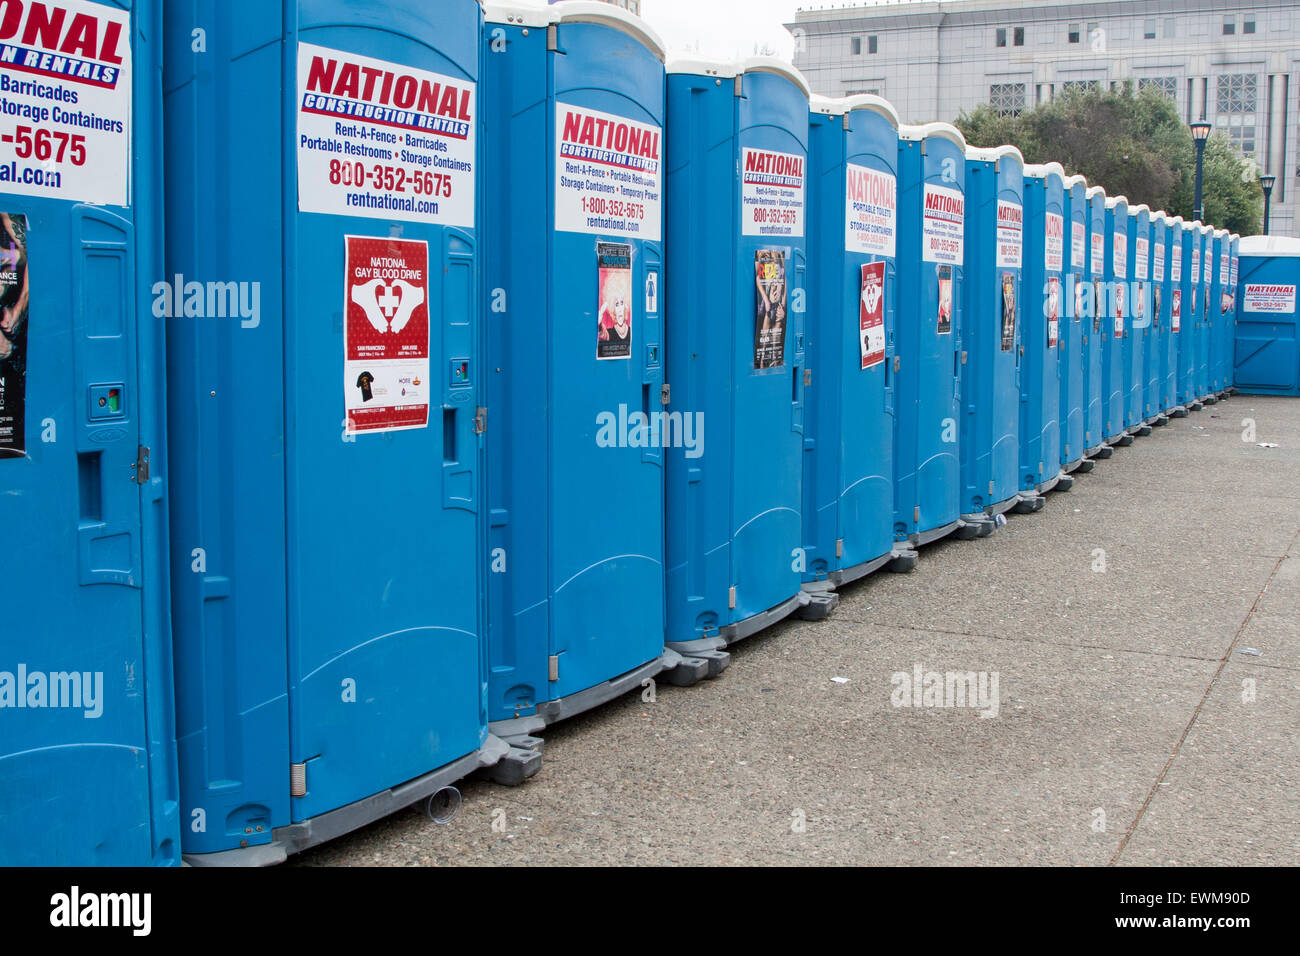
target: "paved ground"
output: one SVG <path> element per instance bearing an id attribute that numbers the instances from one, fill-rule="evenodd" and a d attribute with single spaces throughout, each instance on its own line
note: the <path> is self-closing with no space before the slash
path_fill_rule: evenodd
<path id="1" fill-rule="evenodd" d="M 991 539 L 930 546 L 913 575 L 878 575 L 845 590 L 838 613 L 825 623 L 787 622 L 734 648 L 732 666 L 721 678 L 687 689 L 660 687 L 653 703 L 633 695 L 548 731 L 544 769 L 522 788 L 468 782 L 460 815 L 444 827 L 408 810 L 301 857 L 306 864 L 946 864 L 1300 864 L 1300 400 L 1239 396 L 1172 423 L 1114 455 L 1033 516 L 1016 516 Z M 968 708 L 895 708 L 891 676 L 922 670 L 997 672 L 1000 708 L 991 720 Z M 1247 417 L 1255 421 L 1255 440 L 1242 439 Z"/>

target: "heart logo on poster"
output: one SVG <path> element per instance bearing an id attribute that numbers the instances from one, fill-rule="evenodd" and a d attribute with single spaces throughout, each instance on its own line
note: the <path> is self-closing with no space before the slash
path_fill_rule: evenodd
<path id="1" fill-rule="evenodd" d="M 373 279 L 365 284 L 353 288 L 351 294 L 352 302 L 361 308 L 370 324 L 381 334 L 386 332 L 399 333 L 409 322 L 414 312 L 425 300 L 424 290 L 403 280 L 388 283 L 380 279 Z"/>
<path id="2" fill-rule="evenodd" d="M 864 286 L 862 293 L 862 300 L 868 314 L 873 316 L 877 314 L 878 309 L 883 293 L 883 289 L 877 284 L 869 283 Z"/>

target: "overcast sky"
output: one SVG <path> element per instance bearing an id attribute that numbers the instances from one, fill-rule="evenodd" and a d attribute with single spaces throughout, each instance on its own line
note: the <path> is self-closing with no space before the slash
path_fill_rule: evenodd
<path id="1" fill-rule="evenodd" d="M 782 24 L 793 21 L 796 9 L 811 4 L 806 0 L 802 3 L 791 0 L 642 0 L 642 14 L 663 38 L 671 54 L 694 52 L 707 56 L 731 59 L 753 55 L 757 46 L 769 46 L 789 60 L 793 52 L 793 39 Z"/>

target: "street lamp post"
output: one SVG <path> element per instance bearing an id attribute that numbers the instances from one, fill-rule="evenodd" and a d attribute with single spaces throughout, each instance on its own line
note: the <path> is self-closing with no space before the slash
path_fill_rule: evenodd
<path id="1" fill-rule="evenodd" d="M 1276 182 L 1276 176 L 1272 174 L 1266 174 L 1260 176 L 1259 182 L 1263 191 L 1264 199 L 1263 235 L 1268 235 L 1270 230 L 1270 212 L 1271 194 Z"/>
<path id="2" fill-rule="evenodd" d="M 1196 161 L 1194 207 L 1194 218 L 1198 221 L 1204 222 L 1204 212 L 1202 198 L 1203 168 L 1203 158 L 1206 141 L 1212 129 L 1211 124 L 1203 120 L 1189 124 L 1196 149 Z"/>

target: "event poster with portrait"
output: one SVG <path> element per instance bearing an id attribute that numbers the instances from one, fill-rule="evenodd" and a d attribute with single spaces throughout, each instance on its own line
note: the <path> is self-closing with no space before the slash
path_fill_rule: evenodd
<path id="1" fill-rule="evenodd" d="M 953 288 L 952 265 L 941 265 L 937 267 L 938 283 L 938 304 L 937 327 L 938 335 L 950 334 L 952 329 Z"/>
<path id="2" fill-rule="evenodd" d="M 1047 334 L 1048 348 L 1056 348 L 1058 343 L 1059 335 L 1060 306 L 1061 300 L 1060 279 L 1054 276 L 1049 278 L 1047 318 Z"/>
<path id="3" fill-rule="evenodd" d="M 597 360 L 630 359 L 632 342 L 632 248 L 630 244 L 620 243 L 597 242 L 599 295 L 598 305 Z"/>
<path id="4" fill-rule="evenodd" d="M 867 369 L 884 361 L 886 348 L 884 323 L 885 295 L 885 262 L 864 264 L 861 269 L 860 319 L 860 341 L 861 369 Z"/>
<path id="5" fill-rule="evenodd" d="M 1100 334 L 1104 306 L 1103 291 L 1103 284 L 1101 280 L 1094 280 L 1093 285 L 1094 298 L 1091 312 L 1093 321 L 1093 330 L 1094 334 Z"/>
<path id="6" fill-rule="evenodd" d="M 27 222 L 25 215 L 2 213 L 0 217 L 0 459 L 26 457 L 25 427 L 28 313 L 30 295 L 26 244 Z"/>
<path id="7" fill-rule="evenodd" d="M 1171 330 L 1176 333 L 1180 331 L 1181 325 L 1181 290 L 1174 288 L 1171 298 Z"/>
<path id="8" fill-rule="evenodd" d="M 756 303 L 754 337 L 754 369 L 783 368 L 788 309 L 787 254 L 786 249 L 759 249 L 755 254 Z"/>
<path id="9" fill-rule="evenodd" d="M 1153 286 L 1153 296 L 1154 300 L 1153 307 L 1152 323 L 1154 328 L 1159 328 L 1163 302 L 1162 287 L 1159 283 Z"/>
<path id="10" fill-rule="evenodd" d="M 1016 301 L 1015 278 L 1014 273 L 1003 273 L 1001 279 L 1002 324 L 1001 351 L 1010 351 L 1014 350 L 1017 317 L 1016 312 L 1017 305 Z"/>

